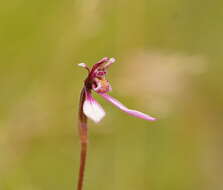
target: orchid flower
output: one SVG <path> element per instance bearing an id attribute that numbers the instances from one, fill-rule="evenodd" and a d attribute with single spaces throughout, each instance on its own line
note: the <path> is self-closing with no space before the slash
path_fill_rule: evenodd
<path id="1" fill-rule="evenodd" d="M 120 102 L 106 93 L 110 92 L 112 89 L 110 83 L 105 78 L 108 69 L 110 65 L 112 65 L 115 61 L 114 57 L 109 59 L 109 58 L 106 57 L 97 62 L 90 70 L 85 63 L 81 63 L 78 65 L 88 70 L 88 75 L 84 83 L 84 87 L 85 99 L 83 105 L 83 111 L 86 116 L 92 120 L 97 123 L 105 116 L 105 112 L 99 103 L 92 97 L 91 92 L 92 91 L 96 92 L 97 93 L 103 97 L 104 99 L 108 101 L 121 110 L 125 112 L 130 115 L 143 119 L 151 121 L 157 120 L 155 118 L 141 112 L 135 110 L 129 109 Z"/>
<path id="2" fill-rule="evenodd" d="M 79 114 L 79 129 L 81 145 L 80 164 L 79 174 L 77 186 L 77 190 L 82 190 L 83 184 L 85 166 L 87 151 L 88 138 L 87 121 L 87 117 L 97 123 L 105 116 L 105 112 L 102 107 L 92 96 L 92 91 L 97 93 L 112 104 L 128 114 L 145 120 L 151 121 L 155 121 L 156 119 L 144 113 L 134 110 L 130 109 L 125 106 L 120 102 L 114 98 L 107 94 L 112 90 L 110 83 L 105 79 L 109 66 L 115 62 L 115 58 L 111 58 L 103 57 L 100 61 L 93 65 L 91 69 L 84 63 L 77 64 L 84 68 L 88 71 L 88 75 L 84 82 L 84 86 L 81 93 L 80 97 Z"/>

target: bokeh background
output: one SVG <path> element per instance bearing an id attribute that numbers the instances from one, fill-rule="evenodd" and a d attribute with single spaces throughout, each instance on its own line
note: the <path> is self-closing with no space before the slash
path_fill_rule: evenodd
<path id="1" fill-rule="evenodd" d="M 91 65 L 105 56 L 114 57 L 118 60 L 110 69 L 107 77 L 113 86 L 112 95 L 128 106 L 148 113 L 158 118 L 157 122 L 148 122 L 126 115 L 96 95 L 94 95 L 107 111 L 107 115 L 98 126 L 90 121 L 90 139 L 84 190 L 223 190 L 222 180 L 223 176 L 222 128 L 223 122 L 222 58 L 223 44 L 223 5 L 222 1 L 186 0 L 142 0 L 134 1 L 116 0 L 112 1 L 94 0 L 41 0 L 37 1 L 17 0 L 1 1 L 0 14 L 0 96 L 0 190 L 64 190 L 75 189 L 79 164 L 79 140 L 77 130 L 77 115 L 79 94 L 87 71 L 75 66 L 82 61 Z"/>

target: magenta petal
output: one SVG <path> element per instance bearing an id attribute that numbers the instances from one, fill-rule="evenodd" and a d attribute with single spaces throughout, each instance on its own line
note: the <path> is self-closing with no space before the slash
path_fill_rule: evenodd
<path id="1" fill-rule="evenodd" d="M 129 109 L 120 102 L 107 94 L 103 93 L 99 93 L 103 98 L 110 102 L 117 107 L 123 111 L 129 114 L 130 115 L 143 119 L 151 121 L 155 121 L 157 119 L 155 118 L 154 118 L 148 115 L 141 112 L 135 110 Z"/>
<path id="2" fill-rule="evenodd" d="M 105 57 L 103 58 L 95 64 L 93 66 L 91 70 L 91 73 L 89 74 L 93 75 L 94 71 L 101 65 L 104 63 L 108 62 L 109 60 L 109 58 L 107 57 Z"/>

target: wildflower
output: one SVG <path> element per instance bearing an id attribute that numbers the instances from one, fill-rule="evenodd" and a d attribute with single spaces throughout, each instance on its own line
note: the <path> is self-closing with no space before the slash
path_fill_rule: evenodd
<path id="1" fill-rule="evenodd" d="M 103 97 L 104 99 L 108 101 L 121 110 L 125 112 L 130 115 L 146 120 L 152 121 L 156 120 L 155 118 L 150 116 L 146 114 L 135 110 L 129 109 L 120 102 L 114 98 L 108 95 L 107 93 L 111 91 L 112 89 L 111 85 L 105 77 L 107 73 L 107 71 L 110 65 L 115 62 L 115 58 L 109 58 L 105 57 L 95 64 L 93 66 L 91 69 L 84 63 L 81 63 L 78 65 L 88 70 L 88 75 L 84 82 L 84 86 L 82 92 L 84 100 L 83 99 L 82 106 L 83 112 L 86 116 L 92 120 L 97 123 L 98 122 L 105 116 L 105 112 L 101 106 L 92 96 L 91 92 L 93 91 L 97 93 Z"/>
<path id="2" fill-rule="evenodd" d="M 81 63 L 78 65 L 88 70 L 88 75 L 84 82 L 84 86 L 81 93 L 80 97 L 79 112 L 79 130 L 81 146 L 80 159 L 80 164 L 79 173 L 78 177 L 77 190 L 82 190 L 83 186 L 85 166 L 87 154 L 88 134 L 87 117 L 91 119 L 96 123 L 100 121 L 105 116 L 105 112 L 101 106 L 92 96 L 91 92 L 94 91 L 103 97 L 103 98 L 130 115 L 147 120 L 152 121 L 156 120 L 156 119 L 148 115 L 141 112 L 135 110 L 129 109 L 117 100 L 106 93 L 110 92 L 112 89 L 110 83 L 105 79 L 106 73 L 107 75 L 107 70 L 110 65 L 115 62 L 114 58 L 110 58 L 105 57 L 95 64 L 91 69 L 84 63 Z"/>

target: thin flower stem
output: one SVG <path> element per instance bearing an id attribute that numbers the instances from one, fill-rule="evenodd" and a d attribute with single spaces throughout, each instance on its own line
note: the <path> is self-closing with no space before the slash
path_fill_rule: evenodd
<path id="1" fill-rule="evenodd" d="M 81 190 L 83 189 L 84 175 L 86 161 L 87 151 L 87 143 L 81 143 L 81 147 L 80 162 L 80 167 L 79 172 L 78 183 L 77 190 Z"/>
<path id="2" fill-rule="evenodd" d="M 79 113 L 79 131 L 81 147 L 80 154 L 80 163 L 79 174 L 78 179 L 77 190 L 81 190 L 83 189 L 84 175 L 85 168 L 86 162 L 87 153 L 88 135 L 87 118 L 83 112 L 83 106 L 86 94 L 85 91 L 85 89 L 83 88 L 80 96 Z"/>

